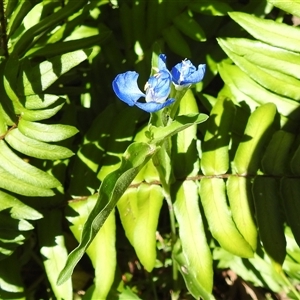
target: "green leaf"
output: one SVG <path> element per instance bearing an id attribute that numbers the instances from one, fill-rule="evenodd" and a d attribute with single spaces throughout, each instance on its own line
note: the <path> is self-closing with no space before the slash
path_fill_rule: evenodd
<path id="1" fill-rule="evenodd" d="M 286 254 L 286 242 L 284 234 L 282 211 L 279 194 L 279 185 L 275 178 L 268 178 L 260 176 L 257 176 L 254 181 L 252 190 L 255 206 L 255 211 L 259 232 L 260 238 L 266 252 L 273 261 L 280 266 L 283 264 Z"/>
<path id="2" fill-rule="evenodd" d="M 223 1 L 213 0 L 207 1 L 199 0 L 195 0 L 189 4 L 189 8 L 194 11 L 200 13 L 207 14 L 205 15 L 220 16 L 227 15 L 228 13 L 232 11 L 232 9 L 228 4 Z"/>
<path id="3" fill-rule="evenodd" d="M 24 18 L 32 8 L 34 4 L 33 2 L 29 1 L 18 1 L 18 3 L 15 3 L 15 1 L 9 1 L 7 4 L 7 9 L 9 9 L 9 5 L 12 4 L 16 4 L 16 6 L 12 8 L 12 14 L 9 18 L 7 26 L 7 35 L 10 36 L 14 36 L 16 29 L 20 30 L 21 25 L 24 19 Z M 8 15 L 6 16 L 9 16 L 9 12 L 7 10 Z"/>
<path id="4" fill-rule="evenodd" d="M 115 119 L 119 120 L 119 116 L 117 111 L 115 105 L 110 105 L 95 118 L 83 139 L 83 143 L 76 155 L 74 159 L 74 165 L 72 169 L 69 193 L 74 196 L 88 195 L 95 192 L 99 188 L 100 181 L 98 178 L 97 173 L 101 167 L 105 165 L 103 161 L 107 150 L 111 138 L 116 144 L 120 138 L 114 136 L 111 129 L 113 124 L 115 125 Z M 127 128 L 126 127 L 125 133 L 126 135 Z M 82 174 L 86 174 L 83 178 Z M 119 136 L 121 131 L 119 130 Z"/>
<path id="5" fill-rule="evenodd" d="M 42 159 L 47 159 L 51 160 L 62 159 L 67 158 L 73 156 L 73 152 L 65 147 L 49 144 L 42 142 L 29 138 L 24 135 L 16 128 L 10 131 L 5 137 L 5 141 L 7 141 L 10 146 L 20 152 L 26 155 Z"/>
<path id="6" fill-rule="evenodd" d="M 178 222 L 179 228 L 179 235 L 182 247 L 183 254 L 186 260 L 186 264 L 184 266 L 184 273 L 192 275 L 194 278 L 194 284 L 201 287 L 205 291 L 204 295 L 201 294 L 196 297 L 203 296 L 212 292 L 213 284 L 213 276 L 212 259 L 210 249 L 206 239 L 204 227 L 199 207 L 198 187 L 196 183 L 192 181 L 185 181 L 182 183 L 176 183 L 171 188 L 174 194 L 174 208 L 175 216 Z"/>
<path id="7" fill-rule="evenodd" d="M 290 226 L 297 244 L 300 245 L 300 221 L 299 223 L 300 205 L 299 201 L 300 193 L 300 187 L 299 182 L 300 182 L 298 178 L 282 178 L 280 188 L 282 198 L 282 202 L 285 210 L 285 214 L 289 225 Z"/>
<path id="8" fill-rule="evenodd" d="M 287 12 L 293 16 L 295 16 L 300 17 L 300 2 L 297 0 L 281 1 L 283 0 L 268 0 L 268 2 L 279 8 L 284 11 Z"/>
<path id="9" fill-rule="evenodd" d="M 27 221 L 23 219 L 16 219 L 12 218 L 12 217 L 8 211 L 9 210 L 1 210 L 0 213 L 1 218 L 0 219 L 0 232 L 5 231 L 9 231 L 14 232 L 19 234 L 21 233 L 17 231 L 29 231 L 33 229 L 34 229 L 33 225 Z"/>
<path id="10" fill-rule="evenodd" d="M 103 137 L 107 136 L 106 144 L 100 147 L 105 150 L 106 154 L 101 164 L 101 168 L 97 176 L 100 180 L 104 179 L 106 175 L 117 169 L 121 162 L 121 157 L 123 153 L 132 141 L 136 130 L 137 124 L 143 114 L 141 110 L 130 107 L 127 107 L 119 111 L 112 117 L 106 116 L 104 117 L 107 123 L 104 127 Z M 99 132 L 98 130 L 95 140 L 98 140 Z"/>
<path id="11" fill-rule="evenodd" d="M 290 227 L 286 226 L 285 225 L 284 231 L 287 244 L 287 252 L 292 259 L 296 262 L 298 263 L 298 267 L 300 267 L 300 249 L 296 242 L 293 234 Z"/>
<path id="12" fill-rule="evenodd" d="M 155 182 L 159 182 L 159 176 L 156 168 L 153 163 L 153 160 L 150 160 L 141 170 L 135 178 L 133 182 L 132 183 L 134 184 L 138 184 L 142 182 L 147 182 L 147 183 L 151 184 Z M 139 130 L 135 136 L 134 141 L 139 142 L 147 142 L 148 138 L 146 137 L 146 133 L 148 129 L 148 125 L 145 125 L 143 128 L 139 129 Z"/>
<path id="13" fill-rule="evenodd" d="M 30 196 L 35 196 L 46 197 L 53 196 L 54 192 L 50 189 L 35 186 L 25 182 L 24 180 L 16 178 L 14 175 L 12 175 L 0 167 L 0 187 L 7 190 L 21 195 Z"/>
<path id="14" fill-rule="evenodd" d="M 178 55 L 185 58 L 191 58 L 192 54 L 191 55 L 191 50 L 189 45 L 175 26 L 172 25 L 164 29 L 162 32 L 163 37 L 166 42 L 166 43 L 171 50 Z"/>
<path id="15" fill-rule="evenodd" d="M 186 176 L 196 176 L 199 171 L 199 166 L 197 149 L 196 145 L 197 129 L 197 125 L 195 124 L 179 132 L 175 135 L 172 136 L 172 149 L 171 158 L 173 171 L 176 178 L 183 178 Z M 178 112 L 179 115 L 187 115 L 191 113 L 199 113 L 198 108 L 197 102 L 192 92 L 189 88 L 186 92 L 183 98 L 181 99 Z"/>
<path id="16" fill-rule="evenodd" d="M 293 51 L 300 52 L 300 29 L 292 26 L 276 22 L 272 20 L 268 20 L 256 17 L 249 14 L 244 13 L 240 12 L 232 12 L 228 15 L 254 37 L 259 40 L 263 41 L 271 45 L 285 49 Z"/>
<path id="17" fill-rule="evenodd" d="M 250 267 L 261 275 L 262 282 L 262 286 L 269 288 L 273 291 L 278 292 L 282 290 L 282 286 L 286 285 L 286 282 L 284 282 L 284 277 L 275 270 L 273 264 L 270 263 L 267 258 L 266 255 L 261 256 L 255 253 L 254 257 L 249 259 L 249 262 L 253 265 Z"/>
<path id="18" fill-rule="evenodd" d="M 253 103 L 253 99 L 257 103 L 256 105 L 271 102 L 277 106 L 278 112 L 284 116 L 297 120 L 299 117 L 299 103 L 290 99 L 277 95 L 267 90 L 261 86 L 253 80 L 244 72 L 240 68 L 236 66 L 226 64 L 226 65 L 221 66 L 222 70 L 220 70 L 221 77 L 223 78 L 225 82 L 229 84 L 231 89 L 232 85 L 236 88 L 231 91 L 240 99 L 236 101 L 244 101 L 250 99 L 247 104 L 251 105 L 251 100 Z M 246 98 L 238 93 L 244 93 L 248 98 L 244 99 Z M 228 82 L 228 77 L 230 78 Z M 236 94 L 236 89 L 238 91 Z"/>
<path id="19" fill-rule="evenodd" d="M 18 112 L 18 114 L 20 114 L 22 118 L 28 121 L 38 121 L 48 119 L 55 115 L 63 106 L 65 101 L 65 99 L 60 97 L 58 101 L 53 105 L 51 105 L 51 107 L 47 109 L 42 109 L 28 110 L 24 108 L 21 108 Z"/>
<path id="20" fill-rule="evenodd" d="M 25 119 L 21 119 L 18 124 L 18 129 L 26 136 L 40 141 L 47 142 L 55 142 L 64 140 L 69 138 L 79 132 L 74 126 L 59 124 L 55 124 L 51 125 L 34 122 L 26 121 Z"/>
<path id="21" fill-rule="evenodd" d="M 273 70 L 282 73 L 287 74 L 296 78 L 300 79 L 300 54 L 269 45 L 262 42 L 248 39 L 240 38 L 228 38 L 224 39 L 217 39 L 222 48 L 224 47 L 224 52 L 227 49 L 244 58 L 248 61 L 256 65 L 265 69 Z"/>
<path id="22" fill-rule="evenodd" d="M 255 81 L 267 89 L 273 92 L 296 100 L 300 100 L 300 87 L 299 80 L 296 79 L 278 72 L 265 70 L 266 69 L 256 66 L 261 63 L 257 60 L 254 64 L 250 62 L 242 56 L 237 55 L 227 47 L 227 43 L 225 41 L 219 40 L 219 42 L 223 49 L 227 54 L 234 62 L 238 66 Z M 271 65 L 277 64 L 277 60 L 274 58 Z M 253 49 L 250 50 L 253 51 Z"/>
<path id="23" fill-rule="evenodd" d="M 300 147 L 299 145 L 292 157 L 289 163 L 290 168 L 293 174 L 296 175 L 300 175 Z"/>
<path id="24" fill-rule="evenodd" d="M 57 56 L 51 58 L 33 67 L 28 70 L 24 70 L 20 76 L 18 86 L 19 93 L 26 96 L 40 93 L 49 87 L 62 75 L 81 63 L 88 58 L 89 52 L 82 50 L 76 50 L 78 51 L 71 52 Z"/>
<path id="25" fill-rule="evenodd" d="M 59 181 L 52 176 L 45 172 L 33 166 L 26 162 L 14 153 L 7 145 L 5 141 L 1 140 L 0 143 L 0 153 L 1 167 L 6 171 L 20 180 L 32 185 L 42 188 L 52 188 L 57 187 L 61 185 Z"/>
<path id="26" fill-rule="evenodd" d="M 269 137 L 271 127 L 274 121 L 276 113 L 276 106 L 272 103 L 267 103 L 257 108 L 251 115 L 249 119 L 243 136 L 242 141 L 239 145 L 234 158 L 233 165 L 233 169 L 236 173 L 240 175 L 251 174 L 255 174 L 259 168 L 261 159 L 261 152 L 266 142 Z"/>
<path id="27" fill-rule="evenodd" d="M 116 233 L 115 215 L 113 211 L 107 219 L 87 249 L 86 252 L 90 259 L 95 270 L 94 285 L 86 292 L 85 296 L 88 299 L 106 299 L 115 277 L 116 261 L 115 235 Z M 78 242 L 80 242 L 83 227 L 97 200 L 97 195 L 93 195 L 82 201 L 78 201 L 70 202 L 66 210 L 66 218 L 71 224 L 70 229 Z"/>
<path id="28" fill-rule="evenodd" d="M 283 130 L 279 130 L 274 133 L 264 153 L 262 160 L 262 168 L 264 173 L 266 174 L 278 176 L 287 174 L 290 172 L 289 168 L 290 154 L 291 148 L 295 139 L 295 135 L 289 132 Z"/>
<path id="29" fill-rule="evenodd" d="M 215 299 L 211 293 L 206 291 L 199 283 L 197 279 L 195 277 L 193 272 L 189 270 L 187 266 L 189 264 L 185 256 L 180 247 L 179 242 L 174 246 L 173 256 L 178 265 L 179 269 L 180 272 L 190 293 L 192 294 L 194 298 L 199 299 L 200 299 L 200 297 L 204 300 L 213 300 Z"/>
<path id="30" fill-rule="evenodd" d="M 96 204 L 84 226 L 80 245 L 69 255 L 67 263 L 58 278 L 58 284 L 61 284 L 67 280 L 71 275 L 75 266 L 83 255 L 85 251 L 92 241 L 117 203 L 132 181 L 141 169 L 150 159 L 154 155 L 157 150 L 154 146 L 143 143 L 133 143 L 128 147 L 123 156 L 121 164 L 119 168 L 105 177 L 100 187 L 98 199 Z"/>
<path id="31" fill-rule="evenodd" d="M 118 203 L 118 208 L 122 224 L 128 239 L 134 248 L 141 263 L 149 273 L 151 272 L 155 265 L 156 259 L 156 234 L 160 209 L 161 209 L 163 202 L 163 196 L 161 187 L 157 185 L 150 185 L 141 183 L 138 188 L 130 189 L 121 197 Z"/>
<path id="32" fill-rule="evenodd" d="M 112 32 L 103 26 L 100 28 L 100 32 L 96 35 L 83 37 L 77 39 L 60 42 L 52 43 L 54 44 L 47 44 L 42 46 L 38 46 L 31 49 L 27 52 L 26 56 L 43 56 L 47 57 L 52 56 L 61 55 L 65 53 L 76 51 L 80 49 L 86 49 L 96 45 L 100 45 L 104 43 L 108 39 Z"/>
<path id="33" fill-rule="evenodd" d="M 0 294 L 2 299 L 9 299 L 24 300 L 26 299 L 24 291 L 23 281 L 21 275 L 20 265 L 21 267 L 20 261 L 16 254 L 15 254 L 1 261 L 0 270 Z"/>
<path id="34" fill-rule="evenodd" d="M 249 244 L 255 253 L 257 246 L 257 229 L 254 218 L 254 207 L 251 190 L 251 183 L 248 178 L 230 175 L 227 181 L 227 193 L 229 201 L 231 213 L 235 224 L 237 228 L 242 235 Z"/>
<path id="35" fill-rule="evenodd" d="M 190 126 L 201 123 L 207 120 L 208 116 L 204 114 L 198 114 L 192 113 L 194 114 L 190 114 L 178 116 L 175 119 L 172 123 L 165 127 L 159 127 L 151 126 L 149 129 L 149 137 L 153 140 L 150 142 L 154 143 L 158 143 L 168 138 L 189 127 Z"/>
<path id="36" fill-rule="evenodd" d="M 65 99 L 56 95 L 46 94 L 33 94 L 35 95 L 30 95 L 26 96 L 24 101 L 25 105 L 25 108 L 31 110 L 44 109 L 49 107 L 53 107 L 53 104 L 57 102 L 60 103 L 65 101 Z M 20 101 L 22 102 L 23 100 L 21 97 Z"/>
<path id="37" fill-rule="evenodd" d="M 200 25 L 196 22 L 194 18 L 190 16 L 190 14 L 186 11 L 176 17 L 173 21 L 176 27 L 183 33 L 194 40 L 199 41 L 205 41 L 206 37 L 205 33 Z"/>
<path id="38" fill-rule="evenodd" d="M 26 31 L 24 33 L 18 40 L 13 46 L 10 50 L 13 55 L 21 57 L 32 45 L 35 37 L 42 33 L 44 33 L 53 28 L 62 21 L 66 19 L 76 11 L 80 9 L 82 6 L 86 5 L 86 1 L 82 0 L 78 0 L 73 3 L 69 3 L 62 8 L 58 10 L 54 13 L 49 15 Z"/>
<path id="39" fill-rule="evenodd" d="M 16 198 L 2 191 L 0 191 L 0 211 L 4 210 L 9 209 L 12 217 L 16 219 L 21 219 L 36 220 L 42 218 L 42 215 L 37 211 L 29 206 L 28 206 Z"/>
<path id="40" fill-rule="evenodd" d="M 129 300 L 127 299 L 136 300 L 143 300 L 140 298 L 134 293 L 133 292 L 129 287 L 125 287 L 123 291 L 118 295 L 118 300 Z"/>
<path id="41" fill-rule="evenodd" d="M 201 169 L 204 175 L 217 175 L 224 174 L 228 171 L 229 165 L 229 155 L 228 151 L 229 145 L 231 128 L 234 117 L 235 111 L 235 106 L 231 100 L 223 97 L 217 100 L 216 104 L 212 108 L 207 124 L 204 140 L 202 143 L 202 148 Z"/>
<path id="42" fill-rule="evenodd" d="M 72 299 L 73 293 L 72 287 L 72 283 L 71 278 L 62 285 L 58 286 L 56 285 L 57 277 L 62 267 L 66 262 L 68 253 L 65 245 L 63 233 L 62 228 L 62 214 L 60 210 L 51 210 L 44 213 L 44 218 L 38 222 L 38 237 L 40 248 L 40 252 L 43 258 L 43 261 L 46 273 L 52 289 L 55 295 L 56 299 Z"/>
<path id="43" fill-rule="evenodd" d="M 243 237 L 238 230 L 231 216 L 230 210 L 227 205 L 227 201 L 225 191 L 225 184 L 223 179 L 217 178 L 203 178 L 200 182 L 200 187 L 199 191 L 201 200 L 211 233 L 221 246 L 223 248 L 233 254 L 246 258 L 253 257 L 253 251 L 250 245 Z"/>
<path id="44" fill-rule="evenodd" d="M 221 77 L 225 83 L 226 84 L 224 88 L 221 92 L 221 96 L 224 97 L 228 97 L 238 103 L 246 103 L 247 107 L 249 107 L 251 111 L 254 111 L 255 109 L 259 104 L 259 102 L 255 99 L 248 95 L 238 87 L 236 81 L 235 83 L 236 78 L 232 76 L 239 76 L 241 71 L 237 66 L 230 65 L 225 63 L 222 63 L 218 65 L 218 69 Z M 238 84 L 243 85 L 241 86 L 249 84 L 247 76 L 243 76 L 239 81 Z"/>

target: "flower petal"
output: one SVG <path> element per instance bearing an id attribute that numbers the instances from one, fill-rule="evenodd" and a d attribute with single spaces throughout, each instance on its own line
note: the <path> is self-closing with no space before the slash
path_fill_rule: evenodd
<path id="1" fill-rule="evenodd" d="M 141 109 L 149 113 L 153 113 L 160 110 L 165 107 L 170 105 L 176 100 L 172 99 L 168 99 L 166 102 L 162 103 L 149 102 L 145 103 L 136 102 L 135 105 Z"/>
<path id="2" fill-rule="evenodd" d="M 169 95 L 171 90 L 171 74 L 167 71 L 160 71 L 160 72 L 155 75 L 156 76 L 151 76 L 148 81 L 146 87 L 147 87 L 146 92 L 146 102 L 154 102 L 161 103 L 165 101 Z"/>
<path id="3" fill-rule="evenodd" d="M 198 66 L 198 70 L 196 70 L 193 72 L 191 72 L 183 82 L 183 84 L 184 84 L 191 83 L 189 84 L 197 83 L 203 80 L 204 74 L 205 74 L 206 66 L 205 64 L 201 64 Z"/>
<path id="4" fill-rule="evenodd" d="M 132 106 L 136 104 L 137 100 L 141 97 L 145 97 L 145 94 L 140 90 L 138 86 L 137 81 L 139 74 L 133 71 L 129 71 L 124 73 L 117 75 L 112 84 L 113 89 L 118 98 L 130 106 Z"/>
<path id="5" fill-rule="evenodd" d="M 173 67 L 171 71 L 172 77 L 172 79 L 175 85 L 185 86 L 202 81 L 202 80 L 204 76 L 206 65 L 204 64 L 200 64 L 196 70 L 196 67 L 189 61 L 191 60 L 185 60 Z"/>
<path id="6" fill-rule="evenodd" d="M 160 71 L 164 70 L 162 71 L 167 71 L 166 62 L 166 55 L 164 54 L 160 54 L 158 57 L 158 68 Z"/>

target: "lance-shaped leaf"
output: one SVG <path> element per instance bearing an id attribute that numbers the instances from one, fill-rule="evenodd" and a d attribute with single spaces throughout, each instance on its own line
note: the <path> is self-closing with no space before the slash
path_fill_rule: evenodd
<path id="1" fill-rule="evenodd" d="M 211 111 L 210 117 L 208 121 L 207 128 L 202 146 L 202 151 L 201 168 L 204 175 L 214 175 L 225 174 L 229 167 L 229 155 L 228 151 L 230 136 L 231 127 L 234 117 L 235 111 L 235 107 L 233 103 L 230 99 L 219 98 Z"/>
<path id="2" fill-rule="evenodd" d="M 38 222 L 38 238 L 40 245 L 40 251 L 43 258 L 43 261 L 47 276 L 50 283 L 53 291 L 57 299 L 71 299 L 73 291 L 72 290 L 72 283 L 71 279 L 70 279 L 60 286 L 57 286 L 56 283 L 57 277 L 67 259 L 68 253 L 65 244 L 62 227 L 62 214 L 60 210 L 56 209 L 57 210 L 49 210 L 44 214 L 44 218 Z"/>
<path id="3" fill-rule="evenodd" d="M 194 284 L 201 287 L 206 293 L 211 293 L 213 285 L 213 280 L 212 257 L 206 238 L 202 219 L 199 206 L 198 187 L 196 183 L 192 181 L 185 181 L 181 184 L 172 185 L 172 191 L 175 197 L 174 208 L 175 215 L 179 226 L 179 234 L 181 242 L 183 254 L 186 260 L 184 267 L 185 269 L 185 273 L 194 277 Z M 200 293 L 202 297 L 204 296 Z"/>
<path id="4" fill-rule="evenodd" d="M 227 181 L 227 193 L 231 211 L 232 216 L 237 228 L 254 251 L 256 251 L 257 243 L 257 228 L 254 219 L 254 214 L 253 201 L 251 193 L 251 183 L 249 179 L 242 177 L 231 175 Z"/>
<path id="5" fill-rule="evenodd" d="M 96 204 L 84 226 L 80 245 L 69 255 L 67 262 L 58 279 L 58 284 L 61 284 L 67 280 L 71 275 L 75 266 L 84 254 L 87 248 L 90 244 L 121 197 L 140 170 L 149 160 L 153 156 L 157 150 L 155 146 L 143 143 L 133 143 L 128 147 L 123 156 L 121 164 L 119 168 L 105 177 L 100 187 L 98 199 Z"/>
<path id="6" fill-rule="evenodd" d="M 246 258 L 253 257 L 253 250 L 249 244 L 244 238 L 238 230 L 233 220 L 229 209 L 227 205 L 227 201 L 225 193 L 225 184 L 223 179 L 219 178 L 205 178 L 200 181 L 200 197 L 209 226 L 209 228 L 213 236 L 219 243 L 221 247 L 234 254 Z"/>
<path id="7" fill-rule="evenodd" d="M 265 43 L 259 41 L 242 38 L 227 38 L 225 39 L 218 39 L 218 41 L 223 50 L 227 52 L 228 50 L 243 58 L 257 66 L 262 67 L 266 69 L 272 70 L 292 76 L 296 78 L 300 79 L 300 54 L 269 45 Z"/>
<path id="8" fill-rule="evenodd" d="M 51 189 L 35 186 L 31 184 L 27 183 L 21 179 L 16 178 L 14 175 L 12 175 L 6 171 L 1 167 L 0 168 L 0 188 L 6 189 L 7 190 L 21 195 L 30 196 L 41 196 L 47 197 L 52 196 L 55 194 L 54 193 Z"/>
<path id="9" fill-rule="evenodd" d="M 50 86 L 62 75 L 85 60 L 86 60 L 89 54 L 87 51 L 81 50 L 71 52 L 58 56 L 51 58 L 50 59 L 30 68 L 26 68 L 26 70 L 23 70 L 18 83 L 18 89 L 20 94 L 27 95 L 39 94 Z"/>
<path id="10" fill-rule="evenodd" d="M 26 31 L 24 33 L 12 47 L 11 52 L 16 56 L 21 56 L 28 50 L 29 46 L 32 46 L 32 43 L 35 37 L 44 32 L 53 28 L 63 20 L 67 19 L 71 15 L 77 10 L 79 10 L 82 6 L 86 5 L 86 1 L 82 0 L 79 0 L 68 4 L 54 13 L 49 15 Z"/>
<path id="11" fill-rule="evenodd" d="M 201 285 L 195 276 L 194 272 L 187 267 L 189 263 L 180 246 L 179 241 L 178 241 L 174 248 L 173 252 L 173 256 L 178 265 L 181 274 L 189 291 L 193 296 L 196 299 L 210 300 L 214 300 L 215 299 L 212 294 L 211 292 L 207 292 Z"/>
<path id="12" fill-rule="evenodd" d="M 32 185 L 42 188 L 53 188 L 59 186 L 60 182 L 55 178 L 47 173 L 37 168 L 26 162 L 13 152 L 6 143 L 5 141 L 1 140 L 0 143 L 0 155 L 1 167 L 8 172 L 13 175 L 20 180 Z"/>
<path id="13" fill-rule="evenodd" d="M 289 164 L 291 157 L 291 152 L 296 135 L 292 133 L 282 130 L 277 130 L 273 135 L 268 145 L 262 158 L 262 167 L 265 174 L 276 176 L 283 176 L 286 174 L 290 173 L 289 168 Z"/>
<path id="14" fill-rule="evenodd" d="M 64 140 L 71 137 L 79 131 L 73 126 L 61 124 L 45 124 L 34 122 L 26 121 L 25 119 L 21 119 L 18 124 L 19 130 L 26 136 L 40 141 L 47 142 L 55 142 Z"/>
<path id="15" fill-rule="evenodd" d="M 23 119 L 30 121 L 38 121 L 51 118 L 53 116 L 63 107 L 65 100 L 65 99 L 60 97 L 58 101 L 57 101 L 52 105 L 46 109 L 38 109 L 30 110 L 23 108 L 23 107 L 15 111 L 22 116 Z"/>
<path id="16" fill-rule="evenodd" d="M 29 206 L 28 206 L 16 198 L 2 191 L 0 191 L 0 211 L 7 209 L 10 209 L 11 216 L 16 219 L 21 219 L 36 220 L 42 218 L 42 215 L 37 211 Z"/>
<path id="17" fill-rule="evenodd" d="M 165 127 L 157 127 L 151 126 L 148 135 L 152 139 L 152 143 L 157 143 L 172 136 L 181 131 L 187 128 L 192 125 L 201 123 L 207 120 L 208 116 L 204 114 L 197 114 L 192 114 L 183 115 L 176 117 L 174 121 L 169 125 Z"/>
<path id="18" fill-rule="evenodd" d="M 189 8 L 193 11 L 204 14 L 208 15 L 217 16 L 221 16 L 226 15 L 233 9 L 226 2 L 218 0 L 205 1 L 199 0 L 194 0 L 196 1 L 192 1 L 189 5 Z"/>
<path id="19" fill-rule="evenodd" d="M 115 275 L 116 261 L 115 235 L 116 233 L 115 214 L 112 212 L 92 242 L 87 249 L 86 252 L 90 259 L 95 270 L 94 284 L 86 291 L 85 297 L 88 299 L 106 299 L 114 280 Z M 66 218 L 71 222 L 70 229 L 78 242 L 80 242 L 83 226 L 96 203 L 97 199 L 97 194 L 96 194 L 82 201 L 78 201 L 70 202 L 66 210 Z"/>
<path id="20" fill-rule="evenodd" d="M 257 17 L 251 15 L 246 13 L 238 12 L 233 12 L 229 14 L 232 19 L 238 23 L 255 38 L 275 46 L 285 49 L 298 52 L 300 51 L 300 30 L 299 28 L 284 24 L 271 20 L 267 20 Z"/>
<path id="21" fill-rule="evenodd" d="M 239 97 L 238 93 L 242 93 L 246 95 L 243 100 L 247 99 L 247 103 L 249 98 L 250 106 L 254 99 L 257 104 L 264 104 L 270 102 L 274 103 L 277 107 L 279 113 L 292 119 L 298 119 L 300 114 L 299 109 L 299 105 L 297 102 L 285 97 L 280 96 L 274 93 L 269 91 L 260 85 L 252 79 L 244 72 L 240 68 L 236 66 L 227 64 L 223 64 L 222 69 L 220 72 L 223 79 L 227 83 L 232 87 L 232 84 L 237 90 L 237 95 L 235 89 L 232 90 L 235 96 Z"/>
<path id="22" fill-rule="evenodd" d="M 61 159 L 67 158 L 72 156 L 73 152 L 67 148 L 61 146 L 49 144 L 35 140 L 36 139 L 29 138 L 24 135 L 16 128 L 12 130 L 6 135 L 5 139 L 11 147 L 26 155 L 42 159 L 48 159 L 52 160 Z"/>
<path id="23" fill-rule="evenodd" d="M 241 175 L 248 174 L 255 174 L 260 166 L 261 156 L 261 152 L 265 144 L 269 137 L 272 124 L 273 124 L 276 113 L 276 106 L 272 103 L 267 103 L 257 108 L 252 114 L 249 119 L 244 133 L 243 140 L 239 145 L 237 150 L 235 156 L 233 163 L 233 168 L 236 173 Z"/>
<path id="24" fill-rule="evenodd" d="M 173 171 L 176 178 L 183 178 L 186 176 L 196 176 L 199 171 L 199 161 L 196 144 L 197 125 L 195 124 L 179 132 L 172 137 L 172 151 L 171 158 Z M 192 91 L 189 88 L 180 102 L 178 114 L 181 115 L 186 115 L 190 113 L 198 113 L 199 111 L 197 103 Z"/>
<path id="25" fill-rule="evenodd" d="M 268 0 L 268 2 L 279 8 L 284 11 L 287 12 L 293 16 L 295 16 L 300 17 L 300 5 L 299 1 L 295 0 L 290 1 L 274 0 Z"/>
<path id="26" fill-rule="evenodd" d="M 0 272 L 0 294 L 2 299 L 16 299 L 25 300 L 25 297 L 23 281 L 21 276 L 21 272 L 20 268 L 21 264 L 17 254 L 13 254 L 13 255 L 1 261 Z"/>
<path id="27" fill-rule="evenodd" d="M 61 102 L 61 100 L 65 101 L 65 99 L 60 99 L 62 98 L 56 95 L 46 94 L 41 94 L 39 95 L 36 94 L 32 95 L 26 96 L 24 100 L 21 97 L 20 101 L 25 103 L 25 108 L 31 110 L 44 109 L 49 107 L 58 101 L 59 102 Z"/>
<path id="28" fill-rule="evenodd" d="M 163 201 L 163 194 L 160 186 L 156 185 L 141 184 L 138 188 L 130 189 L 123 195 L 118 204 L 118 208 L 122 224 L 126 235 L 134 248 L 139 259 L 142 264 L 148 272 L 151 272 L 155 265 L 156 257 L 156 233 L 158 222 L 159 214 Z"/>
<path id="29" fill-rule="evenodd" d="M 259 62 L 255 60 L 255 63 L 250 62 L 242 56 L 236 54 L 227 47 L 227 43 L 225 41 L 219 40 L 219 42 L 222 46 L 223 49 L 227 54 L 235 63 L 237 65 L 254 80 L 261 85 L 267 89 L 282 96 L 291 98 L 296 100 L 300 100 L 300 87 L 299 80 L 290 76 L 274 71 L 270 71 L 261 67 L 257 66 Z M 271 65 L 277 65 L 277 60 L 274 58 Z M 253 49 L 251 49 L 251 50 L 253 54 Z"/>

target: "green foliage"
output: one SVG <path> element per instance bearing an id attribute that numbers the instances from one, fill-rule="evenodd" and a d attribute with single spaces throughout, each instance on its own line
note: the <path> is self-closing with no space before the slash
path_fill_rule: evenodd
<path id="1" fill-rule="evenodd" d="M 300 150 L 298 131 L 300 90 L 300 51 L 299 28 L 288 23 L 289 14 L 300 17 L 299 3 L 270 0 L 258 2 L 232 1 L 165 0 L 113 1 L 102 0 L 52 1 L 19 1 L 1 1 L 0 71 L 3 79 L 0 88 L 0 299 L 7 299 L 81 299 L 168 299 L 171 295 L 172 299 L 215 299 L 219 297 L 214 280 L 219 269 L 229 268 L 245 280 L 276 293 L 286 293 L 290 299 L 300 299 L 300 295 L 294 286 L 299 282 L 300 244 L 299 166 Z M 169 119 L 160 111 L 150 117 L 134 107 L 126 107 L 112 95 L 111 82 L 117 74 L 130 70 L 139 71 L 141 81 L 146 81 L 160 53 L 167 53 L 169 65 L 181 59 L 188 58 L 197 64 L 206 62 L 207 70 L 204 81 L 180 94 L 181 104 L 169 111 Z"/>

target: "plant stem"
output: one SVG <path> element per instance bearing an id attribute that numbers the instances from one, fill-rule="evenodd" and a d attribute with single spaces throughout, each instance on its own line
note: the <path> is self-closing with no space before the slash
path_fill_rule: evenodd
<path id="1" fill-rule="evenodd" d="M 5 5 L 3 0 L 2 0 L 0 4 L 0 23 L 1 27 L 0 36 L 0 41 L 1 47 L 3 51 L 3 56 L 8 57 L 7 39 L 6 28 L 7 27 L 5 13 Z"/>
<path id="2" fill-rule="evenodd" d="M 280 272 L 281 273 L 279 273 L 282 278 L 289 288 L 290 290 L 296 298 L 294 298 L 300 300 L 300 295 L 299 293 L 289 280 L 285 275 L 282 269 Z"/>
<path id="3" fill-rule="evenodd" d="M 169 119 L 169 123 L 172 122 L 172 121 L 176 115 L 178 108 L 180 104 L 181 99 L 183 98 L 187 90 L 188 89 L 183 89 L 181 90 L 174 90 L 174 96 L 172 96 L 175 100 L 176 101 L 172 104 L 171 109 L 169 113 L 170 118 Z"/>
<path id="4" fill-rule="evenodd" d="M 166 169 L 168 168 L 163 166 L 168 165 L 164 156 L 167 155 L 166 150 L 163 144 L 162 147 L 158 152 L 152 159 L 155 166 L 158 172 L 161 184 L 163 189 L 164 197 L 166 200 L 168 207 L 170 220 L 171 234 L 171 246 L 173 250 L 173 248 L 177 239 L 176 228 L 176 224 L 174 210 L 171 196 L 170 187 L 170 173 Z M 172 271 L 173 285 L 173 289 L 176 295 L 178 287 L 178 271 L 176 262 L 172 257 Z"/>

